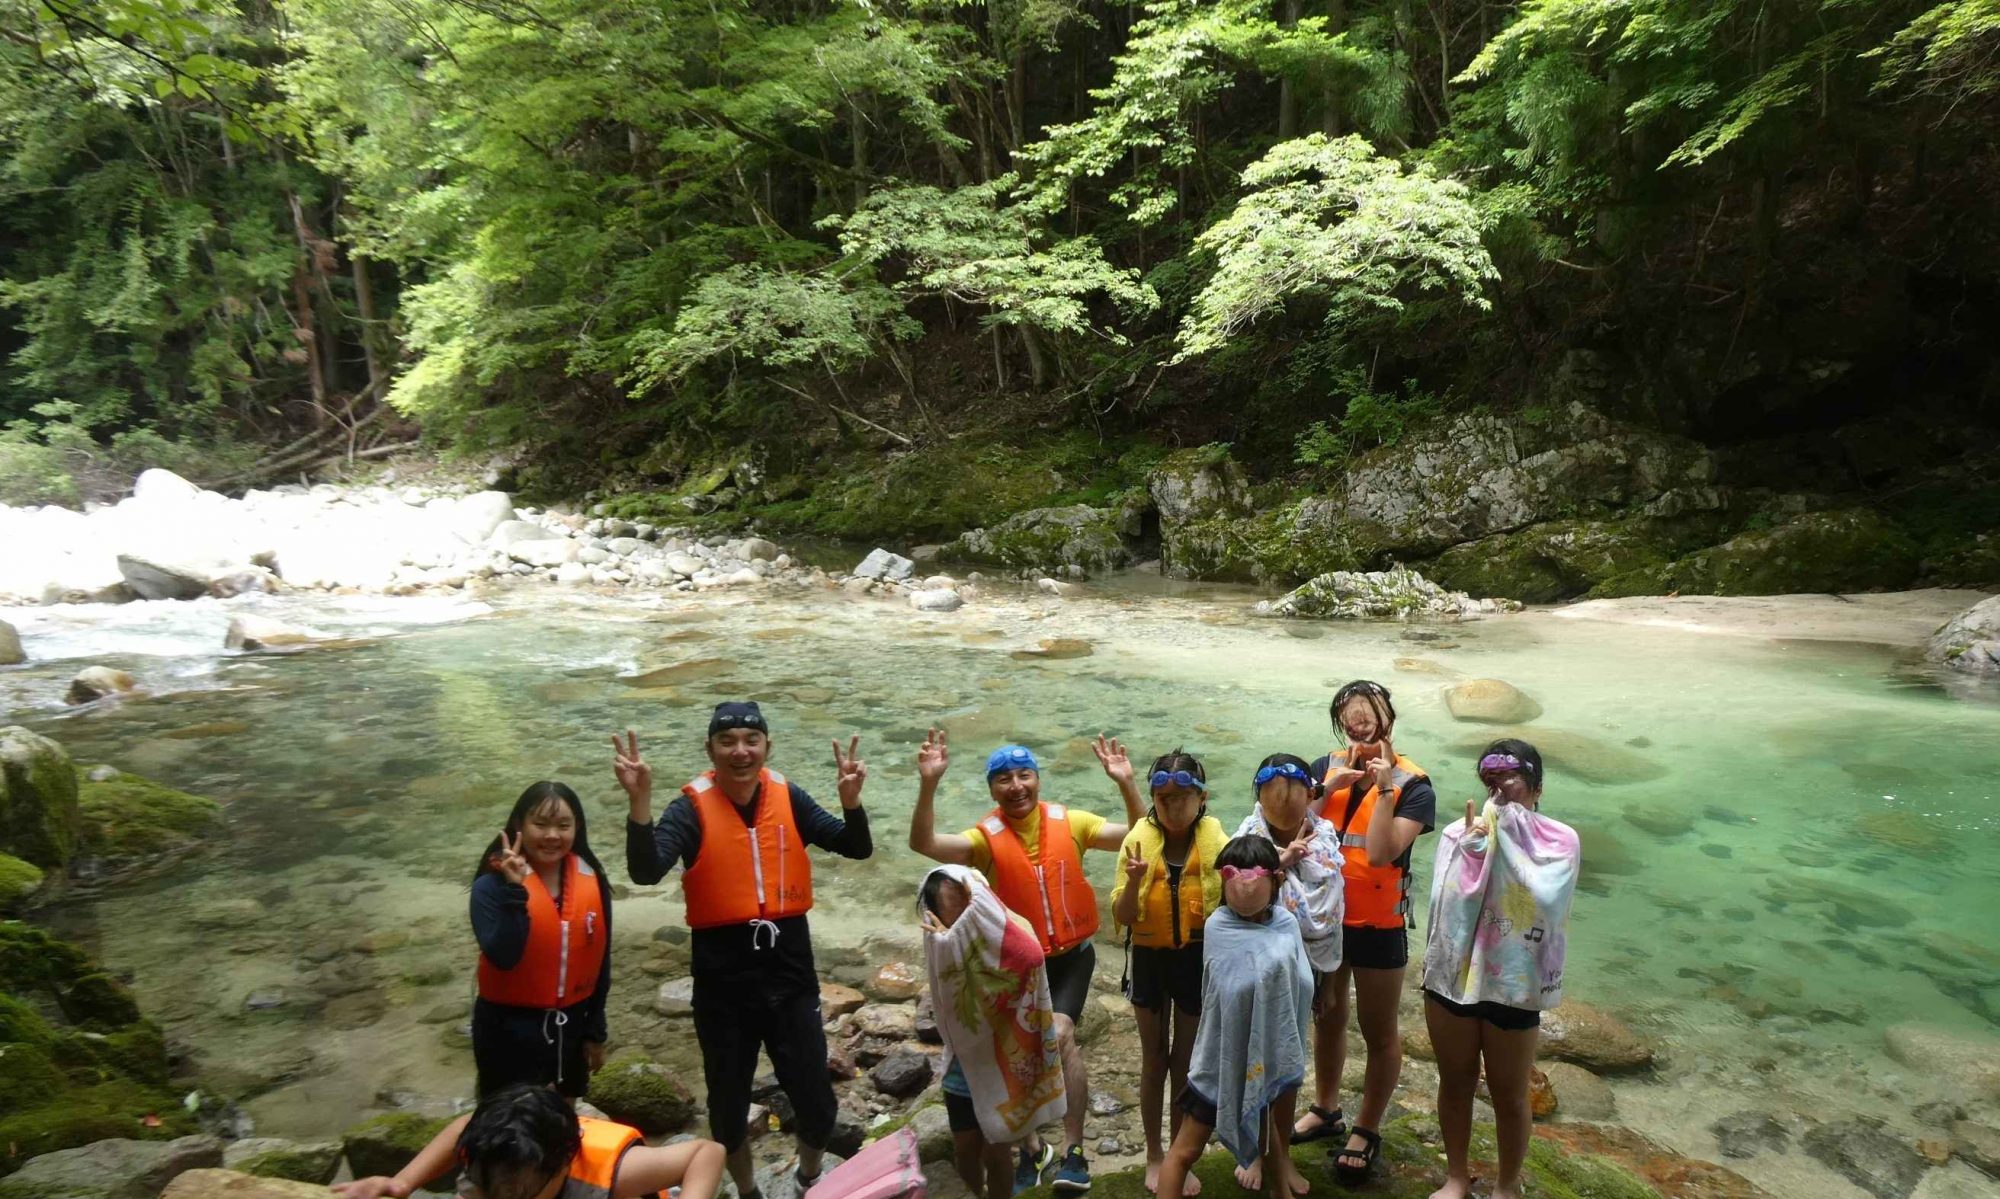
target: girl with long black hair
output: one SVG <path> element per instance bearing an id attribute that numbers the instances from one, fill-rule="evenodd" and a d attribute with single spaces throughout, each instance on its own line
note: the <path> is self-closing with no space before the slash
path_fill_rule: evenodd
<path id="1" fill-rule="evenodd" d="M 471 888 L 471 921 L 479 949 L 478 996 L 473 1008 L 472 1039 L 481 1096 L 515 1083 L 552 1085 L 573 1099 L 587 1092 L 589 1075 L 602 1065 L 607 1032 L 605 1009 L 610 982 L 611 894 L 609 881 L 588 842 L 584 810 L 575 792 L 563 783 L 546 781 L 533 784 L 519 796 L 500 834 L 483 853 Z"/>

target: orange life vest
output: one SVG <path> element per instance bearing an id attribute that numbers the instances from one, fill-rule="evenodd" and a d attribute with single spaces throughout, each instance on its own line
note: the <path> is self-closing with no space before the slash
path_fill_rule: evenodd
<path id="1" fill-rule="evenodd" d="M 683 885 L 688 927 L 697 930 L 759 921 L 772 921 L 810 911 L 813 902 L 811 870 L 804 839 L 795 823 L 787 779 L 768 768 L 762 774 L 753 826 L 746 824 L 736 805 L 721 791 L 712 770 L 690 781 L 682 790 L 693 801 L 702 832 L 696 862 L 684 872 Z"/>
<path id="2" fill-rule="evenodd" d="M 477 971 L 478 994 L 489 1002 L 540 1009 L 565 1008 L 587 999 L 594 992 L 610 942 L 602 883 L 592 868 L 573 853 L 564 859 L 561 908 L 538 875 L 531 873 L 523 885 L 528 894 L 529 942 L 520 960 L 511 969 L 501 969 L 481 953 Z"/>
<path id="3" fill-rule="evenodd" d="M 579 1117 L 581 1144 L 570 1164 L 564 1186 L 559 1194 L 560 1199 L 610 1199 L 622 1159 L 628 1150 L 643 1143 L 643 1136 L 635 1129 L 610 1121 Z"/>
<path id="4" fill-rule="evenodd" d="M 992 856 L 991 884 L 1005 906 L 1029 920 L 1046 954 L 1058 954 L 1082 944 L 1094 935 L 1099 925 L 1097 897 L 1083 869 L 1080 855 L 1063 805 L 1040 803 L 1041 825 L 1037 860 L 1030 861 L 1023 841 L 1008 824 L 1002 809 L 995 807 L 978 825 L 984 833 Z"/>
<path id="5" fill-rule="evenodd" d="M 1377 802 L 1383 798 L 1368 776 L 1347 788 L 1336 791 L 1329 785 L 1334 772 L 1348 764 L 1352 748 L 1332 751 L 1323 785 L 1328 785 L 1322 815 L 1339 831 L 1345 884 L 1345 926 L 1398 929 L 1410 924 L 1410 873 L 1393 862 L 1378 867 L 1369 863 L 1365 837 Z M 1391 790 L 1386 799 L 1392 806 L 1409 784 L 1427 777 L 1419 766 L 1398 753 L 1391 769 Z M 1354 806 L 1352 820 L 1346 818 L 1354 785 L 1368 787 L 1359 804 Z"/>

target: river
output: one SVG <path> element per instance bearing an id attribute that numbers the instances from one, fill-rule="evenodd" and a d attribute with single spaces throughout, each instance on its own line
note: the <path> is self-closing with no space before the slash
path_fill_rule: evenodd
<path id="1" fill-rule="evenodd" d="M 860 733 L 878 849 L 870 862 L 820 861 L 814 940 L 829 951 L 906 922 L 920 863 L 903 845 L 918 743 L 931 723 L 949 728 L 956 758 L 943 790 L 941 826 L 964 827 L 988 806 L 977 768 L 991 745 L 1020 740 L 1045 757 L 1045 796 L 1111 814 L 1119 804 L 1087 748 L 1099 729 L 1122 736 L 1140 761 L 1178 744 L 1204 758 L 1225 827 L 1247 811 L 1254 764 L 1269 752 L 1323 753 L 1333 689 L 1355 676 L 1383 680 L 1397 695 L 1398 749 L 1430 769 L 1446 816 L 1476 790 L 1471 766 L 1491 729 L 1451 719 L 1440 692 L 1453 678 L 1504 678 L 1546 708 L 1531 727 L 1552 762 L 1543 810 L 1583 830 L 1586 878 L 1573 915 L 1568 994 L 1619 1014 L 1661 1047 L 1652 1075 L 1614 1081 L 1619 1120 L 1682 1152 L 1722 1161 L 1711 1124 L 1737 1111 L 1878 1117 L 1907 1141 L 1926 1135 L 1917 1108 L 1969 1099 L 1949 1078 L 1903 1066 L 1884 1051 L 1892 1026 L 1933 1025 L 2000 1054 L 2000 848 L 2000 706 L 1992 689 L 1948 688 L 1895 645 L 1799 637 L 1780 605 L 1766 633 L 1730 636 L 1667 623 L 1566 619 L 1560 610 L 1444 625 L 1278 623 L 1251 616 L 1247 590 L 1112 583 L 1068 602 L 1002 589 L 943 616 L 827 593 L 631 598 L 540 588 L 489 595 L 490 609 L 450 600 L 311 596 L 9 611 L 38 661 L 0 674 L 0 705 L 86 762 L 103 761 L 228 803 L 222 843 L 154 878 L 63 905 L 51 919 L 133 979 L 144 1004 L 206 1069 L 278 1083 L 247 1105 L 262 1134 L 325 1135 L 357 1119 L 383 1095 L 454 1096 L 470 1091 L 470 1056 L 457 1025 L 474 960 L 463 911 L 476 856 L 527 782 L 562 778 L 586 797 L 595 846 L 621 878 L 623 800 L 609 775 L 609 733 L 636 728 L 665 795 L 698 768 L 706 708 L 720 697 L 756 697 L 773 721 L 777 766 L 832 803 L 829 739 Z M 227 613 L 244 604 L 360 643 L 293 655 L 223 655 Z M 1796 1141 L 1729 1164 L 1784 1199 L 1865 1194 L 1803 1153 Z M 130 668 L 159 695 L 76 713 L 60 708 L 62 684 L 87 660 Z M 633 889 L 618 907 L 621 952 L 681 918 L 677 885 Z M 637 1019 L 658 981 L 626 966 L 612 1028 Z M 1049 637 L 1088 641 L 1088 657 L 1024 657 Z M 1420 895 L 1434 841 L 1419 842 Z M 1118 969 L 1107 935 L 1099 972 Z"/>

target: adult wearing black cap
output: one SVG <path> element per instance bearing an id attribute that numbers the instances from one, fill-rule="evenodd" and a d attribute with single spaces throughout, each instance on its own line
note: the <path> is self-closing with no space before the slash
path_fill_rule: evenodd
<path id="1" fill-rule="evenodd" d="M 702 1051 L 711 1134 L 728 1152 L 728 1170 L 745 1199 L 755 1196 L 755 1168 L 747 1137 L 747 1115 L 760 1047 L 769 1056 L 778 1081 L 795 1109 L 799 1162 L 796 1179 L 802 1190 L 815 1182 L 838 1111 L 826 1065 L 827 1051 L 806 913 L 812 905 L 811 865 L 804 848 L 810 845 L 858 860 L 872 855 L 872 840 L 860 797 L 867 772 L 854 737 L 845 751 L 833 742 L 842 817 L 825 811 L 800 787 L 766 766 L 771 746 L 768 723 L 755 702 L 719 703 L 710 719 L 705 747 L 712 768 L 688 782 L 655 824 L 651 807 L 652 779 L 633 732 L 614 739 L 616 775 L 630 802 L 626 858 L 631 880 L 644 886 L 659 882 L 677 863 L 684 864 L 683 889 L 692 941 L 693 1017 Z"/>

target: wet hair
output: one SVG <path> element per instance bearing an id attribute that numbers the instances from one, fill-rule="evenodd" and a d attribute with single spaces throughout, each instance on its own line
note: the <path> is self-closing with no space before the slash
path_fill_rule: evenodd
<path id="1" fill-rule="evenodd" d="M 604 891 L 604 905 L 608 924 L 610 905 L 608 876 L 588 843 L 585 813 L 579 797 L 564 782 L 542 781 L 530 785 L 517 799 L 504 826 L 504 831 L 509 837 L 518 836 L 530 815 L 554 803 L 560 803 L 569 809 L 575 829 L 571 851 L 591 867 Z M 481 875 L 499 872 L 493 861 L 501 852 L 501 841 L 496 836 L 481 855 L 474 877 L 475 883 Z"/>
<path id="2" fill-rule="evenodd" d="M 1335 730 L 1345 735 L 1345 729 L 1340 719 L 1340 712 L 1351 700 L 1364 699 L 1375 716 L 1379 736 L 1386 735 L 1392 730 L 1396 720 L 1396 714 L 1390 691 L 1379 683 L 1363 679 L 1349 682 L 1338 690 L 1330 705 L 1329 714 Z"/>
<path id="3" fill-rule="evenodd" d="M 966 890 L 965 884 L 947 872 L 940 870 L 935 870 L 925 877 L 920 892 L 920 902 L 924 910 L 942 918 L 940 903 L 943 890 L 946 885 L 954 885 Z"/>
<path id="4" fill-rule="evenodd" d="M 1532 744 L 1518 739 L 1507 738 L 1494 741 L 1483 750 L 1479 756 L 1482 760 L 1486 755 L 1501 754 L 1510 755 L 1520 760 L 1523 764 L 1529 785 L 1538 792 L 1542 789 L 1544 781 L 1544 766 L 1542 756 Z"/>
<path id="5" fill-rule="evenodd" d="M 1147 774 L 1148 781 L 1152 773 L 1184 771 L 1206 784 L 1205 768 L 1198 758 L 1178 746 L 1172 750 L 1155 758 Z M 1164 831 L 1158 819 L 1156 807 L 1149 805 L 1145 818 Z M 1197 825 L 1206 815 L 1206 801 L 1207 793 L 1204 788 L 1202 802 L 1195 818 Z"/>
<path id="6" fill-rule="evenodd" d="M 1226 843 L 1215 859 L 1215 868 L 1233 867 L 1240 870 L 1262 868 L 1272 873 L 1272 882 L 1270 906 L 1275 905 L 1282 884 L 1277 876 L 1282 870 L 1278 847 L 1267 838 L 1256 834 L 1245 834 L 1234 837 Z"/>
<path id="7" fill-rule="evenodd" d="M 528 1199 L 570 1166 L 581 1145 L 581 1130 L 575 1110 L 567 1099 L 549 1087 L 518 1083 L 494 1092 L 480 1101 L 457 1142 L 458 1159 L 480 1194 L 498 1199 Z"/>

